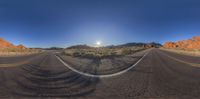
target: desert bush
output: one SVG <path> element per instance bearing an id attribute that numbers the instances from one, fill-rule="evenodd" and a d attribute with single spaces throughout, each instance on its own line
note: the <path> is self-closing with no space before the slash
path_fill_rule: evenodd
<path id="1" fill-rule="evenodd" d="M 113 56 L 119 56 L 132 54 L 138 51 L 144 50 L 144 48 L 142 47 L 125 47 L 121 48 L 95 48 L 79 49 L 65 49 L 65 52 L 64 50 L 63 54 L 75 57 L 79 57 L 92 58 L 101 58 Z"/>
<path id="2" fill-rule="evenodd" d="M 131 54 L 132 52 L 132 50 L 127 48 L 126 48 L 122 50 L 121 54 L 124 55 Z"/>
<path id="3" fill-rule="evenodd" d="M 76 56 L 81 56 L 81 53 L 79 52 L 75 52 L 74 51 L 73 56 L 78 57 Z"/>
<path id="4" fill-rule="evenodd" d="M 9 55 L 7 56 L 12 55 L 24 55 L 37 53 L 41 52 L 41 50 L 35 49 L 23 49 L 9 48 L 3 48 L 5 49 L 0 49 L 0 55 L 2 56 L 7 55 L 5 56 Z"/>

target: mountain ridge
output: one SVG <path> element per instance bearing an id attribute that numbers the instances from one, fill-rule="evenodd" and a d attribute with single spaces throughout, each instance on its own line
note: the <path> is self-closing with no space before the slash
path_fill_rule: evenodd
<path id="1" fill-rule="evenodd" d="M 136 46 L 139 47 L 143 47 L 147 48 L 156 47 L 157 48 L 163 46 L 161 44 L 153 42 L 151 43 L 146 43 L 134 42 L 130 42 L 132 43 L 128 43 L 117 45 L 101 46 L 104 48 L 115 48 L 128 47 L 132 47 Z M 85 44 L 82 45 L 75 45 L 67 47 L 67 49 L 88 49 L 93 47 Z"/>

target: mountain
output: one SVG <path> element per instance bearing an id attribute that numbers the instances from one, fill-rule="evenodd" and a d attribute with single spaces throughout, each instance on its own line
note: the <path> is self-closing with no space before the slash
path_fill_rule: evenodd
<path id="1" fill-rule="evenodd" d="M 133 46 L 141 47 L 150 48 L 154 47 L 157 48 L 163 46 L 161 44 L 153 42 L 151 43 L 138 43 L 134 42 L 132 43 L 128 43 L 120 45 L 113 46 L 115 45 L 111 46 L 107 46 L 110 47 L 120 47 L 118 48 L 123 47 L 135 47 Z"/>
<path id="2" fill-rule="evenodd" d="M 129 43 L 118 45 L 105 46 L 104 48 L 115 48 L 130 47 L 136 47 L 134 46 L 141 47 L 150 48 L 155 47 L 156 48 L 162 46 L 161 44 L 153 42 L 151 43 L 138 43 L 132 42 L 134 43 Z M 93 48 L 93 47 L 86 45 L 75 45 L 67 48 L 68 49 L 88 49 Z"/>
<path id="3" fill-rule="evenodd" d="M 193 38 L 185 40 L 183 40 L 175 42 L 167 42 L 162 46 L 165 48 L 174 48 L 178 49 L 193 50 L 200 50 L 200 36 L 194 36 Z"/>
<path id="4" fill-rule="evenodd" d="M 21 44 L 16 46 L 11 43 L 7 41 L 2 38 L 0 38 L 0 49 L 12 48 L 17 49 L 25 49 L 27 48 L 23 45 L 21 45 Z"/>
<path id="5" fill-rule="evenodd" d="M 75 46 L 71 46 L 66 49 L 86 49 L 93 48 L 87 45 L 73 45 Z"/>
<path id="6" fill-rule="evenodd" d="M 58 47 L 52 47 L 48 48 L 43 48 L 46 50 L 62 50 L 64 48 Z"/>

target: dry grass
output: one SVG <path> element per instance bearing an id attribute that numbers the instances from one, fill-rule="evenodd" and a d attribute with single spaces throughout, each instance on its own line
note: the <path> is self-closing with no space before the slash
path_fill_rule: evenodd
<path id="1" fill-rule="evenodd" d="M 65 49 L 64 54 L 67 55 L 77 57 L 95 58 L 101 58 L 113 56 L 119 56 L 126 55 L 134 53 L 138 51 L 144 50 L 146 48 L 140 47 L 125 47 L 123 48 L 97 48 L 81 49 Z"/>
<path id="2" fill-rule="evenodd" d="M 40 52 L 40 50 L 36 49 L 18 49 L 8 48 L 6 49 L 0 49 L 0 56 L 6 56 L 4 57 L 9 56 L 17 56 L 26 55 L 35 54 Z"/>
<path id="3" fill-rule="evenodd" d="M 178 49 L 170 49 L 162 48 L 160 49 L 164 50 L 177 53 L 180 54 L 182 54 L 192 56 L 200 56 L 200 50 L 192 50 Z"/>

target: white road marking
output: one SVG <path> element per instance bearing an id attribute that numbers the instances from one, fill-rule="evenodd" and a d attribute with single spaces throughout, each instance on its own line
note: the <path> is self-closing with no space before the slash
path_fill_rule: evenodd
<path id="1" fill-rule="evenodd" d="M 116 73 L 103 75 L 96 75 L 83 72 L 80 71 L 75 69 L 62 60 L 61 58 L 56 55 L 55 55 L 60 62 L 71 70 L 79 74 L 90 77 L 103 78 L 111 77 L 115 76 L 120 75 L 128 71 L 134 67 L 144 59 L 144 57 L 149 53 L 147 52 L 143 57 L 138 60 L 135 64 L 126 69 Z"/>

